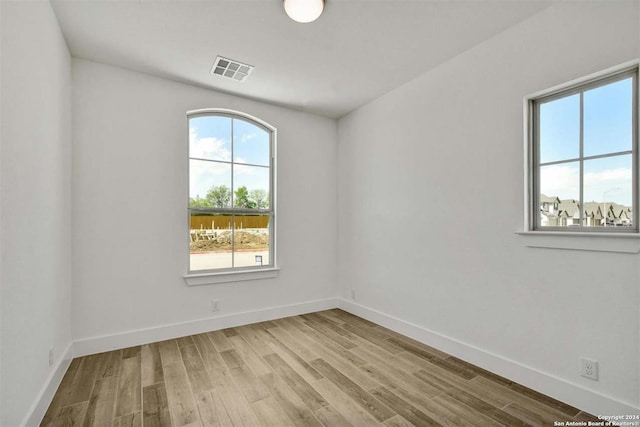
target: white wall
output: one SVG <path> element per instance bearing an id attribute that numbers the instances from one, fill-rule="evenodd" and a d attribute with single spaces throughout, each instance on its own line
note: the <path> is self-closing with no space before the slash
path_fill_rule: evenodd
<path id="1" fill-rule="evenodd" d="M 2 1 L 1 6 L 1 103 L 0 196 L 0 234 L 2 242 L 0 267 L 2 294 L 1 308 L 0 355 L 1 360 L 0 381 L 2 385 L 0 426 L 15 426 L 24 421 L 48 383 L 61 356 L 71 343 L 70 324 L 71 252 L 71 177 L 70 106 L 71 64 L 70 56 L 49 2 L 16 2 Z M 48 350 L 55 347 L 58 358 L 52 368 L 48 363 Z"/>
<path id="2" fill-rule="evenodd" d="M 638 255 L 528 248 L 516 231 L 523 229 L 523 100 L 524 96 L 639 57 L 638 2 L 561 2 L 339 120 L 339 278 L 342 296 L 348 299 L 353 288 L 358 303 L 529 368 L 637 407 L 639 402 L 639 298 Z M 579 355 L 594 358 L 600 362 L 600 379 L 597 383 L 578 376 Z M 586 403 L 549 388 L 541 391 L 579 405 Z M 597 404 L 585 409 L 598 410 Z"/>
<path id="3" fill-rule="evenodd" d="M 337 207 L 336 186 L 337 174 L 336 157 L 337 125 L 335 121 L 83 60 L 73 59 L 73 217 L 74 284 L 72 321 L 74 340 L 80 340 L 212 317 L 210 299 L 220 299 L 220 316 L 335 297 L 337 256 L 336 213 Z M 278 129 L 278 254 L 281 271 L 276 279 L 187 287 L 182 278 L 187 269 L 187 122 L 185 112 L 206 107 L 227 108 L 242 111 L 266 121 Z"/>

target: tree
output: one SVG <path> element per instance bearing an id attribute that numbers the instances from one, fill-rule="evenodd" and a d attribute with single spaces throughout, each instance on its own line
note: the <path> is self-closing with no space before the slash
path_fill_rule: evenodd
<path id="1" fill-rule="evenodd" d="M 251 191 L 249 195 L 251 200 L 255 203 L 255 207 L 258 209 L 269 209 L 269 194 L 263 189 L 257 189 Z"/>
<path id="2" fill-rule="evenodd" d="M 246 187 L 247 186 L 243 186 L 238 188 L 235 192 L 235 196 L 234 207 L 238 208 L 255 209 L 257 203 L 249 198 L 249 193 Z"/>
<path id="3" fill-rule="evenodd" d="M 210 206 L 209 202 L 205 199 L 201 198 L 199 195 L 195 197 L 197 198 L 190 198 L 189 201 L 189 206 L 192 207 L 210 207 Z"/>
<path id="4" fill-rule="evenodd" d="M 230 207 L 231 195 L 231 189 L 225 185 L 220 185 L 218 186 L 213 186 L 208 192 L 206 196 L 206 201 L 209 207 L 225 208 Z"/>

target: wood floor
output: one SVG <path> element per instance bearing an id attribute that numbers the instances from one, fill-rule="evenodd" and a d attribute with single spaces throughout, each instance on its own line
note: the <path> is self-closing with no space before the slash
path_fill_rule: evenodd
<path id="1" fill-rule="evenodd" d="M 593 416 L 348 313 L 336 309 L 206 333 L 74 359 L 71 364 L 42 422 L 44 426 L 263 426 L 447 426 L 552 426 L 554 421 L 595 420 Z"/>

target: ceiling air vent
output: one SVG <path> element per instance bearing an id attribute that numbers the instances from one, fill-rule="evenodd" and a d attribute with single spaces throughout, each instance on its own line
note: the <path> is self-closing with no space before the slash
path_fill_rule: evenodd
<path id="1" fill-rule="evenodd" d="M 222 77 L 226 77 L 241 82 L 245 81 L 254 68 L 253 66 L 219 56 L 217 56 L 211 71 L 212 74 L 221 76 Z"/>

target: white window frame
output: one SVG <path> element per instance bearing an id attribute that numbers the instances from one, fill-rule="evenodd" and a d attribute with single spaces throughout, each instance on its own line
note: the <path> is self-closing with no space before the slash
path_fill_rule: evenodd
<path id="1" fill-rule="evenodd" d="M 187 142 L 189 137 L 189 120 L 196 117 L 211 116 L 226 117 L 245 121 L 255 125 L 269 133 L 270 137 L 269 173 L 270 177 L 269 209 L 217 208 L 194 208 L 189 206 L 190 168 L 190 160 L 194 159 L 187 152 L 187 193 L 186 197 L 187 209 L 187 246 L 186 250 L 187 258 L 187 274 L 183 277 L 188 285 L 199 285 L 268 278 L 276 277 L 279 269 L 277 265 L 277 198 L 276 175 L 276 147 L 277 131 L 275 127 L 262 120 L 243 112 L 228 109 L 214 108 L 187 111 Z M 191 212 L 221 213 L 235 215 L 269 215 L 269 264 L 259 266 L 237 267 L 203 270 L 191 270 L 190 263 L 190 245 Z M 233 162 L 233 132 L 231 143 L 232 155 L 230 162 L 222 161 L 231 165 L 232 183 L 231 189 L 233 193 L 233 165 L 237 163 Z M 231 256 L 235 256 L 233 248 Z"/>
<path id="2" fill-rule="evenodd" d="M 563 235 L 594 235 L 598 233 L 610 235 L 638 235 L 640 229 L 639 216 L 638 194 L 640 187 L 638 183 L 638 124 L 639 120 L 638 101 L 638 62 L 634 61 L 586 77 L 530 96 L 525 99 L 526 141 L 525 161 L 526 169 L 526 208 L 525 221 L 527 233 L 551 233 Z M 539 159 L 539 108 L 540 103 L 569 96 L 624 79 L 629 77 L 633 77 L 632 124 L 632 149 L 626 153 L 632 155 L 632 198 L 633 227 L 591 227 L 583 225 L 568 227 L 540 226 L 539 193 L 540 166 Z M 577 158 L 554 163 L 576 161 L 580 162 L 580 213 L 581 225 L 584 214 L 583 203 L 583 164 L 585 160 L 609 157 L 620 155 L 625 152 L 608 153 L 596 156 L 584 156 L 582 150 L 583 145 L 582 98 L 581 94 L 580 123 L 580 152 Z"/>

